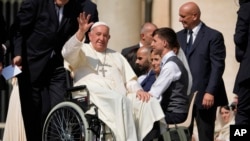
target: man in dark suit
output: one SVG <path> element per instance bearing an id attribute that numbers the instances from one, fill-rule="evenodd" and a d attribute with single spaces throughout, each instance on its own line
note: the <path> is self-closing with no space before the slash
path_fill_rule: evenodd
<path id="1" fill-rule="evenodd" d="M 142 25 L 140 35 L 140 42 L 138 44 L 122 49 L 121 53 L 128 61 L 135 72 L 137 76 L 140 76 L 141 74 L 140 70 L 135 66 L 136 54 L 139 47 L 146 46 L 150 46 L 153 39 L 152 36 L 153 31 L 157 29 L 157 26 L 155 24 L 148 22 L 147 22 Z"/>
<path id="2" fill-rule="evenodd" d="M 1 74 L 2 70 L 4 66 L 3 62 L 4 60 L 4 54 L 5 50 L 2 45 L 6 42 L 8 35 L 7 36 L 6 24 L 3 16 L 1 12 L 0 19 L 0 90 L 5 89 L 6 89 L 6 85 L 7 87 L 5 80 Z"/>
<path id="3" fill-rule="evenodd" d="M 222 76 L 224 72 L 225 66 L 225 58 L 226 54 L 223 35 L 218 31 L 212 29 L 204 24 L 200 19 L 200 10 L 197 4 L 193 2 L 187 2 L 180 7 L 179 12 L 179 20 L 183 25 L 184 29 L 178 32 L 177 34 L 179 42 L 182 48 L 185 52 L 193 79 L 193 84 L 191 90 L 192 93 L 198 91 L 194 107 L 194 114 L 197 124 L 199 136 L 199 141 L 213 141 L 216 113 L 217 106 L 226 105 L 228 104 L 228 101 L 225 88 L 224 83 Z M 192 33 L 191 35 L 188 33 Z"/>
<path id="4" fill-rule="evenodd" d="M 66 74 L 63 65 L 63 59 L 61 52 L 62 47 L 67 40 L 77 31 L 78 27 L 77 17 L 83 10 L 83 5 L 77 0 L 24 0 L 12 26 L 11 36 L 12 44 L 13 63 L 21 68 L 22 72 L 18 77 L 21 105 L 27 139 L 29 141 L 38 141 L 42 139 L 41 135 L 43 123 L 50 109 L 63 100 L 66 92 Z"/>
<path id="5" fill-rule="evenodd" d="M 249 89 L 250 83 L 250 68 L 249 64 L 250 60 L 250 8 L 249 10 L 250 4 L 250 0 L 239 0 L 240 6 L 240 7 L 238 11 L 238 16 L 235 29 L 234 40 L 236 47 L 236 58 L 240 65 L 235 82 L 234 90 L 232 91 L 238 96 L 237 113 L 236 111 L 235 124 L 238 125 L 250 125 L 250 109 L 249 105 L 250 101 L 250 87 Z"/>

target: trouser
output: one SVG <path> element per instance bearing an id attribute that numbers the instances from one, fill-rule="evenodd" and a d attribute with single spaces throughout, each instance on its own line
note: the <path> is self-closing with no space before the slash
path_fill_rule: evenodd
<path id="1" fill-rule="evenodd" d="M 238 96 L 237 113 L 236 111 L 235 124 L 238 125 L 250 125 L 250 90 L 249 86 L 243 86 L 239 85 L 237 94 Z"/>
<path id="2" fill-rule="evenodd" d="M 19 83 L 20 97 L 24 122 L 25 129 L 26 133 L 27 141 L 38 141 L 42 140 L 42 130 L 44 122 L 48 113 L 51 109 L 53 107 L 57 104 L 63 101 L 66 91 L 66 74 L 65 69 L 61 66 L 57 65 L 54 61 L 50 61 L 43 72 L 39 78 L 36 82 L 29 82 L 29 74 L 24 71 L 19 77 Z"/>
<path id="3" fill-rule="evenodd" d="M 185 121 L 187 117 L 187 113 L 177 113 L 169 112 L 165 112 L 165 120 L 167 124 L 177 124 L 181 123 Z"/>
<path id="4" fill-rule="evenodd" d="M 208 109 L 200 109 L 195 105 L 194 104 L 193 114 L 195 118 L 197 125 L 198 133 L 199 137 L 199 141 L 213 141 L 214 139 L 214 131 L 215 125 L 216 113 L 217 107 L 213 106 L 212 108 Z M 192 126 L 190 128 L 190 133 L 192 133 L 193 129 L 193 123 Z"/>
<path id="5" fill-rule="evenodd" d="M 161 133 L 160 129 L 160 125 L 159 121 L 158 121 L 154 123 L 153 127 L 149 133 L 147 134 L 143 140 L 144 141 L 151 141 L 156 138 L 160 137 Z"/>

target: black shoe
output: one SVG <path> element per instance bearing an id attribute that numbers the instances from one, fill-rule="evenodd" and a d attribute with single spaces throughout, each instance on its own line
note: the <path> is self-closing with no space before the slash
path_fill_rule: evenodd
<path id="1" fill-rule="evenodd" d="M 159 137 L 160 135 L 160 126 L 159 122 L 155 122 L 151 131 L 147 134 L 143 140 L 144 141 L 152 141 L 154 139 Z"/>

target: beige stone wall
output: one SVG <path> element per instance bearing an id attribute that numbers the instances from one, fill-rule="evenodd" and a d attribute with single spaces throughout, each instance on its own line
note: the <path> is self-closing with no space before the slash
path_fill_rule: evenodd
<path id="1" fill-rule="evenodd" d="M 168 26 L 169 28 L 171 21 L 171 0 L 154 0 L 153 4 L 152 17 L 152 22 L 159 26 L 160 27 Z"/>
<path id="2" fill-rule="evenodd" d="M 92 0 L 96 2 L 98 7 L 100 20 L 107 22 L 111 27 L 111 39 L 109 45 L 109 47 L 119 51 L 123 48 L 137 43 L 139 39 L 139 33 L 140 27 L 144 20 L 144 0 Z M 226 66 L 224 75 L 223 75 L 229 99 L 231 101 L 233 95 L 232 92 L 235 78 L 238 68 L 238 64 L 235 60 L 234 53 L 235 45 L 234 47 L 233 37 L 235 26 L 237 14 L 236 13 L 238 9 L 238 0 L 192 0 L 199 5 L 202 13 L 201 18 L 207 25 L 218 30 L 222 32 L 224 36 L 227 54 L 226 59 Z M 153 0 L 153 4 L 152 21 L 159 27 L 167 26 L 173 28 L 176 32 L 182 29 L 181 23 L 179 23 L 178 18 L 179 18 L 178 13 L 179 7 L 184 3 L 189 1 L 187 0 Z"/>
<path id="3" fill-rule="evenodd" d="M 97 5 L 97 6 L 99 13 L 99 20 L 102 21 L 106 22 L 111 28 L 110 32 L 111 36 L 111 38 L 109 42 L 109 47 L 117 51 L 121 51 L 122 48 L 138 43 L 139 39 L 140 25 L 141 27 L 143 17 L 142 14 L 142 1 L 140 0 L 93 0 Z"/>

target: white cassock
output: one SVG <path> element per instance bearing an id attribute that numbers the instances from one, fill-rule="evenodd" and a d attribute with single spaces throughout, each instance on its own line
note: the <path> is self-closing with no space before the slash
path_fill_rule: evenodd
<path id="1" fill-rule="evenodd" d="M 161 120 L 164 125 L 164 114 L 159 103 L 155 98 L 151 98 L 148 103 L 140 101 L 136 97 L 136 91 L 142 88 L 136 80 L 137 78 L 131 67 L 124 57 L 119 53 L 110 49 L 108 49 L 102 53 L 95 51 L 91 44 L 85 44 L 76 39 L 75 34 L 64 46 L 62 52 L 63 57 L 73 69 L 74 73 L 74 85 L 86 85 L 90 93 L 90 99 L 98 108 L 98 117 L 109 126 L 114 133 L 117 141 L 142 141 L 143 139 L 152 128 L 155 121 Z"/>

